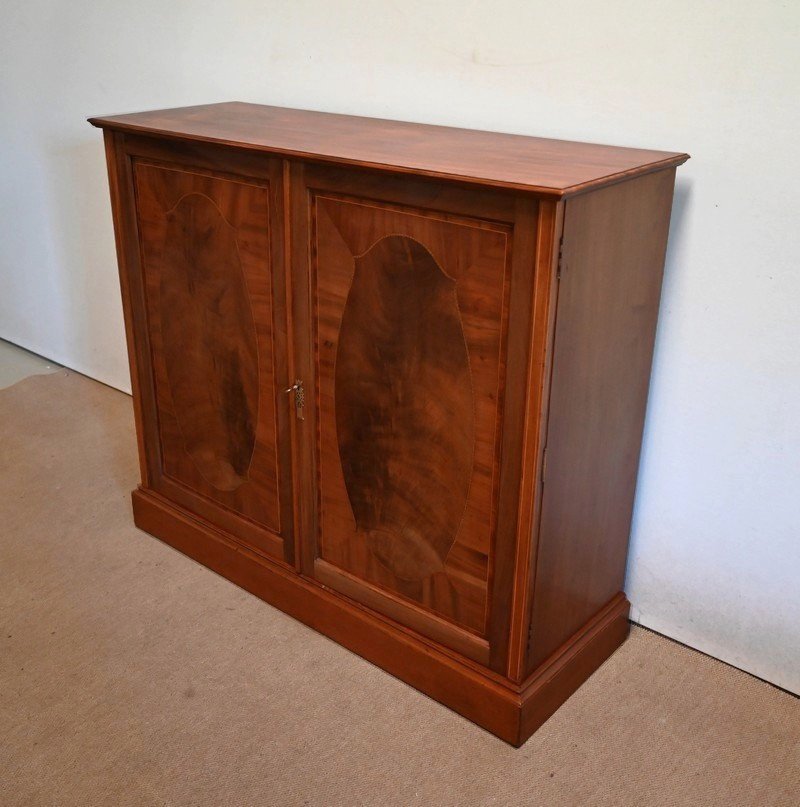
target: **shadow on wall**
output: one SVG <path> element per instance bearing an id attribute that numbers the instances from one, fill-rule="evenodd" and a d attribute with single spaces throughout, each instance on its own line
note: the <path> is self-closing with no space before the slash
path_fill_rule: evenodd
<path id="1" fill-rule="evenodd" d="M 102 138 L 92 138 L 87 141 L 66 145 L 59 141 L 57 146 L 47 149 L 50 208 L 55 219 L 54 274 L 64 312 L 63 351 L 65 355 L 91 356 L 99 366 L 92 365 L 93 374 L 126 391 L 130 389 L 126 372 L 127 358 L 104 150 Z M 75 367 L 79 372 L 87 368 Z"/>
<path id="2" fill-rule="evenodd" d="M 651 408 L 650 402 L 660 400 L 659 382 L 660 350 L 661 343 L 670 342 L 664 334 L 669 327 L 668 317 L 670 301 L 675 298 L 677 289 L 685 275 L 688 265 L 684 257 L 689 238 L 687 229 L 692 195 L 692 180 L 677 176 L 674 192 L 658 322 L 647 408 L 640 459 L 632 524 L 631 541 L 626 572 L 625 591 L 629 591 L 631 565 L 641 563 L 636 554 L 636 533 L 638 510 L 644 488 L 642 484 L 643 469 L 647 467 L 649 459 Z M 640 622 L 640 614 L 635 602 L 632 602 L 630 619 L 635 622 Z"/>
<path id="3" fill-rule="evenodd" d="M 662 300 L 669 290 L 670 282 L 681 265 L 676 258 L 684 249 L 688 239 L 685 228 L 688 220 L 688 211 L 691 199 L 692 187 L 692 180 L 678 176 L 675 186 L 670 224 L 667 254 L 664 275 L 664 286 L 662 292 Z"/>
<path id="4" fill-rule="evenodd" d="M 654 391 L 658 383 L 659 350 L 664 329 L 669 327 L 668 319 L 670 302 L 677 296 L 676 291 L 686 275 L 688 263 L 683 256 L 688 248 L 689 234 L 687 229 L 692 192 L 692 180 L 678 176 L 675 185 L 663 279 L 661 298 L 650 391 L 650 399 L 657 399 Z M 647 429 L 645 424 L 645 442 L 640 467 L 644 460 L 644 453 L 646 449 Z"/>

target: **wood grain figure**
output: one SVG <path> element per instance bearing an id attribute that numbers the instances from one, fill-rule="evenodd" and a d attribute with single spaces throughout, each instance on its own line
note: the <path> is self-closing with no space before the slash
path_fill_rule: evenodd
<path id="1" fill-rule="evenodd" d="M 467 501 L 474 448 L 474 405 L 468 355 L 459 313 L 454 281 L 447 277 L 424 246 L 406 236 L 383 237 L 355 260 L 354 278 L 344 307 L 335 362 L 335 405 L 338 446 L 346 490 L 357 530 L 364 532 L 369 549 L 400 580 L 421 581 L 442 570 L 459 528 Z"/>

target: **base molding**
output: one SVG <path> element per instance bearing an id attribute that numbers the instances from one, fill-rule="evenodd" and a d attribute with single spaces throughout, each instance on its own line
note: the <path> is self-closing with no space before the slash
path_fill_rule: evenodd
<path id="1" fill-rule="evenodd" d="M 511 744 L 519 747 L 603 663 L 628 635 L 629 604 L 623 593 L 618 594 L 591 620 L 526 679 L 520 685 L 420 637 L 392 620 L 385 618 L 297 573 L 295 569 L 249 550 L 219 530 L 152 491 L 141 488 L 132 493 L 134 524 L 248 591 L 333 640 Z"/>

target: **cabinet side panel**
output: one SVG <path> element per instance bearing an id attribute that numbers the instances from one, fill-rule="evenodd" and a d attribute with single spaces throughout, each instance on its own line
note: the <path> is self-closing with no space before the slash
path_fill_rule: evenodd
<path id="1" fill-rule="evenodd" d="M 566 206 L 548 425 L 536 572 L 528 650 L 528 670 L 535 668 L 598 612 L 622 588 L 647 397 L 673 191 L 675 170 L 665 170 L 569 200 Z"/>

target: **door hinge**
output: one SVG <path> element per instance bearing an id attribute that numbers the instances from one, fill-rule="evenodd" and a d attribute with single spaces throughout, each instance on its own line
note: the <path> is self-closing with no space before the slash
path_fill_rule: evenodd
<path id="1" fill-rule="evenodd" d="M 547 465 L 547 447 L 543 448 L 542 460 L 542 464 L 541 468 L 540 481 L 541 485 L 543 486 L 545 482 L 546 469 Z"/>
<path id="2" fill-rule="evenodd" d="M 284 391 L 288 394 L 294 393 L 294 401 L 296 418 L 301 421 L 304 420 L 304 392 L 302 380 L 296 379 L 293 385 Z"/>
<path id="3" fill-rule="evenodd" d="M 529 654 L 531 652 L 533 639 L 533 617 L 532 612 L 529 616 L 529 620 L 527 634 L 526 650 Z"/>
<path id="4" fill-rule="evenodd" d="M 562 273 L 563 253 L 564 238 L 563 233 L 559 240 L 558 251 L 557 267 L 556 276 L 557 281 L 560 281 Z"/>

